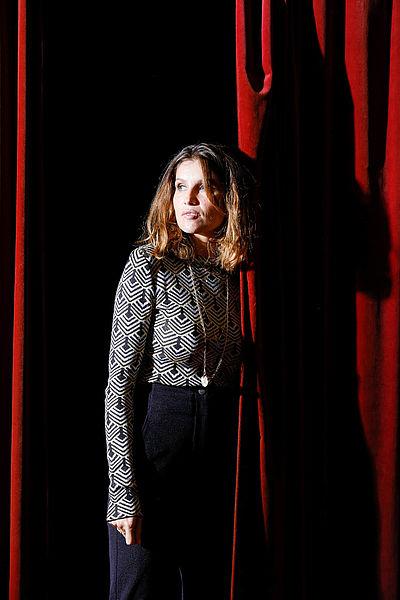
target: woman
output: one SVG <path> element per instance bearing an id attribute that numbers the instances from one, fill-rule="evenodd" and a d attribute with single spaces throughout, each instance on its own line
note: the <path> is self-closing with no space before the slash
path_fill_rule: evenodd
<path id="1" fill-rule="evenodd" d="M 232 535 L 238 390 L 242 349 L 240 314 L 239 269 L 249 258 L 254 232 L 251 197 L 252 176 L 233 151 L 216 144 L 198 144 L 183 148 L 166 166 L 148 214 L 145 234 L 130 254 L 116 290 L 109 357 L 109 375 L 106 391 L 106 437 L 110 479 L 107 511 L 110 565 L 110 599 L 221 599 L 228 598 Z"/>

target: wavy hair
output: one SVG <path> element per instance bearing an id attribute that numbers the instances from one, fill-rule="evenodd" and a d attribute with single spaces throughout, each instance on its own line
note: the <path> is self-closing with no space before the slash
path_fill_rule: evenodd
<path id="1" fill-rule="evenodd" d="M 169 252 L 182 259 L 192 259 L 196 253 L 190 234 L 183 232 L 177 224 L 173 203 L 176 170 L 179 164 L 186 160 L 199 160 L 202 169 L 206 194 L 210 201 L 225 213 L 226 217 L 220 227 L 214 231 L 208 242 L 208 251 L 218 265 L 231 273 L 240 264 L 249 260 L 255 237 L 255 180 L 250 170 L 231 148 L 219 144 L 200 143 L 185 147 L 172 157 L 164 169 L 144 223 L 142 237 L 136 243 L 150 243 L 153 247 L 151 252 L 154 257 L 161 258 Z M 213 177 L 217 177 L 222 187 L 222 195 L 216 196 L 212 194 Z"/>

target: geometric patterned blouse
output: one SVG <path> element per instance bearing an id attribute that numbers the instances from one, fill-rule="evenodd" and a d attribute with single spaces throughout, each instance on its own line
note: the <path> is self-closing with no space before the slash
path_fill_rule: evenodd
<path id="1" fill-rule="evenodd" d="M 158 382 L 168 385 L 199 386 L 203 372 L 204 348 L 204 333 L 194 291 L 188 261 L 171 255 L 158 259 L 150 255 L 151 244 L 137 246 L 131 251 L 119 281 L 115 295 L 108 365 L 108 380 L 105 392 L 105 424 L 109 481 L 106 521 L 143 514 L 134 471 L 133 441 L 135 383 Z M 240 311 L 239 270 L 229 273 L 202 256 L 196 256 L 191 262 L 197 294 L 207 335 L 207 376 L 212 376 L 221 357 L 222 361 L 212 381 L 215 385 L 224 386 L 238 377 L 242 348 Z M 226 317 L 227 283 L 229 287 L 228 333 L 226 338 Z"/>

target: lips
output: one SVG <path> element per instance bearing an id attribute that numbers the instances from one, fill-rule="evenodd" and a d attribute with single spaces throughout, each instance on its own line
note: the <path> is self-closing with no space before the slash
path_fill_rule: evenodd
<path id="1" fill-rule="evenodd" d="M 187 211 L 183 213 L 182 212 L 182 216 L 188 219 L 197 219 L 199 215 L 200 214 L 196 211 Z"/>

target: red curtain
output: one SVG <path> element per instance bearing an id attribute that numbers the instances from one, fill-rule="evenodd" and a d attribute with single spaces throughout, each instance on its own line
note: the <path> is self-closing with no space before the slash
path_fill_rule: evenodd
<path id="1" fill-rule="evenodd" d="M 2 458 L 0 470 L 0 486 L 2 497 L 0 508 L 0 596 L 14 600 L 36 596 L 46 576 L 47 519 L 47 475 L 46 374 L 45 341 L 46 336 L 44 303 L 43 218 L 43 154 L 42 149 L 43 127 L 43 84 L 41 64 L 40 4 L 28 8 L 24 0 L 17 3 L 2 2 L 0 12 L 0 66 L 1 84 L 0 115 L 1 119 L 0 138 L 1 286 L 0 336 L 1 344 L 0 363 L 2 386 L 2 400 L 0 404 L 0 439 Z"/>
<path id="2" fill-rule="evenodd" d="M 24 264 L 25 258 L 24 254 L 25 188 L 26 117 L 26 5 L 25 0 L 20 0 L 18 4 L 18 59 L 17 82 L 17 121 L 16 208 L 15 263 L 14 310 L 12 388 L 11 457 L 10 504 L 10 521 L 13 525 L 10 529 L 10 579 L 9 598 L 16 599 L 20 598 L 21 529 L 22 455 L 23 389 L 24 357 Z"/>
<path id="3" fill-rule="evenodd" d="M 240 148 L 255 161 L 260 185 L 260 237 L 254 264 L 241 273 L 242 325 L 248 350 L 242 385 L 231 598 L 265 597 L 271 600 L 359 598 L 394 600 L 398 597 L 398 442 L 400 123 L 400 0 L 313 2 L 236 0 L 238 136 Z M 0 8 L 0 153 L 1 267 L 0 356 L 3 401 L 0 406 L 1 461 L 0 596 L 13 598 L 34 596 L 50 575 L 48 519 L 56 523 L 59 507 L 52 498 L 53 514 L 49 514 L 47 448 L 47 405 L 46 306 L 43 215 L 51 212 L 43 204 L 43 41 L 41 3 L 3 2 Z"/>
<path id="4" fill-rule="evenodd" d="M 14 180 L 15 214 L 15 233 L 12 263 L 14 267 L 13 281 L 14 281 L 12 298 L 3 297 L 5 302 L 12 302 L 12 324 L 11 339 L 8 345 L 4 339 L 2 345 L 7 357 L 11 357 L 11 415 L 2 415 L 9 416 L 11 429 L 7 432 L 3 424 L 3 433 L 10 436 L 10 452 L 8 464 L 11 468 L 9 478 L 10 499 L 9 506 L 9 516 L 1 522 L 9 524 L 9 599 L 20 599 L 21 538 L 22 448 L 24 349 L 24 291 L 25 280 L 24 275 L 25 258 L 24 251 L 25 229 L 25 161 L 26 139 L 26 5 L 24 0 L 19 0 L 18 10 L 17 53 L 18 57 L 16 82 L 17 92 L 16 136 L 16 180 Z M 12 44 L 11 30 L 5 29 L 12 19 L 3 6 L 3 20 L 2 71 L 4 88 L 2 101 L 9 105 L 12 99 L 6 96 L 12 83 L 6 78 L 10 73 L 5 57 L 8 49 L 5 41 Z M 2 135 L 2 166 L 6 163 L 7 145 L 11 138 L 11 129 L 9 123 Z M 11 192 L 10 185 L 6 186 L 4 179 L 14 171 L 10 168 L 10 172 L 2 176 L 2 191 L 7 195 Z M 6 202 L 3 195 L 2 212 L 8 219 Z M 3 264 L 10 277 L 9 266 L 4 264 L 7 254 L 2 254 Z M 2 116 L 5 123 L 5 112 L 3 104 Z M 6 324 L 2 323 L 3 335 L 6 330 Z M 7 558 L 3 563 L 3 567 L 8 564 Z M 6 112 L 8 119 L 10 112 Z"/>
<path id="5" fill-rule="evenodd" d="M 256 258 L 257 293 L 254 288 L 255 273 L 247 276 L 251 320 L 258 323 L 254 338 L 263 348 L 263 373 L 265 381 L 259 402 L 260 448 L 266 444 L 266 460 L 260 462 L 260 477 L 271 557 L 270 598 L 379 598 L 390 600 L 398 598 L 398 496 L 399 308 L 400 162 L 400 1 L 316 1 L 304 3 L 262 0 L 237 0 L 237 83 L 239 147 L 256 160 L 261 186 L 263 238 Z"/>

